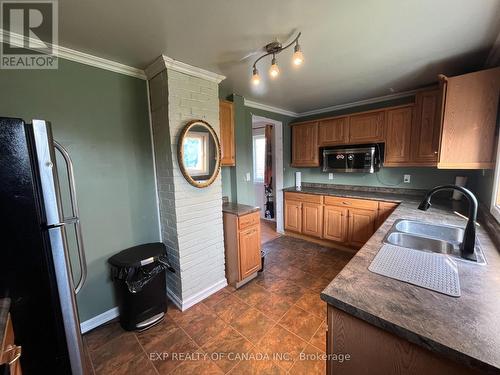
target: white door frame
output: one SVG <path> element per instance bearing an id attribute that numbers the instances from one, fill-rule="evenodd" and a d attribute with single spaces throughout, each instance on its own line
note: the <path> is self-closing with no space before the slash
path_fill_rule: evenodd
<path id="1" fill-rule="evenodd" d="M 274 142 L 275 148 L 273 151 L 273 168 L 275 172 L 275 184 L 276 190 L 274 204 L 275 202 L 276 228 L 276 232 L 284 234 L 283 200 L 283 127 L 282 122 L 272 119 L 252 114 L 252 124 L 256 122 L 266 122 L 272 124 L 274 127 Z"/>

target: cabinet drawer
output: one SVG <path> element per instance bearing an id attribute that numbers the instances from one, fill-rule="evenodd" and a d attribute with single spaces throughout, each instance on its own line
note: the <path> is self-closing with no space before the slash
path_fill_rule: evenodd
<path id="1" fill-rule="evenodd" d="M 301 193 L 289 192 L 285 192 L 285 199 L 295 200 L 296 201 L 303 202 L 316 203 L 320 204 L 323 203 L 323 196 L 319 195 Z"/>
<path id="2" fill-rule="evenodd" d="M 339 197 L 325 196 L 324 201 L 326 205 L 333 205 L 347 207 L 370 209 L 378 210 L 378 201 L 360 199 L 346 198 Z"/>
<path id="3" fill-rule="evenodd" d="M 260 219 L 259 212 L 255 212 L 239 217 L 239 221 L 238 225 L 240 230 L 243 229 L 247 228 L 254 225 L 258 225 L 260 223 Z"/>

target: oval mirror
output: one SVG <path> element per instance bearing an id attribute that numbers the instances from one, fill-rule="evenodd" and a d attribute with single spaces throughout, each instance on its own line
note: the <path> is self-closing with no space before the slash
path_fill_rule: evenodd
<path id="1" fill-rule="evenodd" d="M 220 168 L 220 145 L 217 135 L 211 126 L 206 122 L 202 120 L 195 120 L 188 123 L 183 130 L 179 138 L 178 147 L 178 159 L 180 168 L 182 173 L 188 182 L 195 187 L 202 188 L 211 185 L 218 175 Z"/>

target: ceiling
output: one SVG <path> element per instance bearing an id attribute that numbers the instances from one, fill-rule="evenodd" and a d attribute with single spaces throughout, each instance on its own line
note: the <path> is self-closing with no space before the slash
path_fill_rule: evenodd
<path id="1" fill-rule="evenodd" d="M 177 1 L 155 0 L 121 0 L 117 1 L 89 0 L 59 0 L 59 45 L 74 49 L 143 69 L 161 54 L 186 63 L 225 75 L 226 79 L 221 84 L 224 90 L 242 95 L 247 99 L 296 112 L 302 112 L 390 94 L 413 89 L 436 81 L 436 74 L 458 74 L 482 67 L 500 31 L 500 0 L 362 0 L 270 0 L 187 0 Z M 301 44 L 305 57 L 304 65 L 296 69 L 291 65 L 292 48 L 277 56 L 281 74 L 275 81 L 268 78 L 269 57 L 258 64 L 263 80 L 257 91 L 250 84 L 252 58 L 240 62 L 242 57 L 277 38 L 283 41 L 295 30 L 302 31 Z"/>

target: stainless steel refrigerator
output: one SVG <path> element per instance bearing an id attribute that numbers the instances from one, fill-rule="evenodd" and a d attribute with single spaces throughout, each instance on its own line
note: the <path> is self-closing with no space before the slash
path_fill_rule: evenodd
<path id="1" fill-rule="evenodd" d="M 34 120 L 29 124 L 20 119 L 0 117 L 0 192 L 1 226 L 0 253 L 0 297 L 8 297 L 12 300 L 10 312 L 17 344 L 22 347 L 21 366 L 24 374 L 87 374 L 76 302 L 76 295 L 83 286 L 86 276 L 86 266 L 71 158 L 65 149 L 53 139 L 50 123 L 40 120 Z"/>

